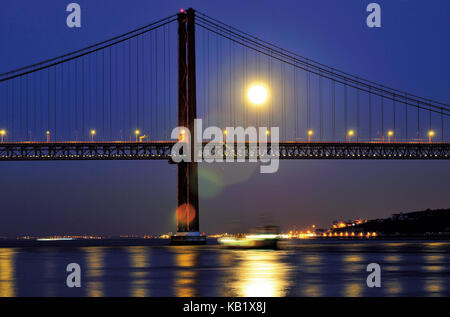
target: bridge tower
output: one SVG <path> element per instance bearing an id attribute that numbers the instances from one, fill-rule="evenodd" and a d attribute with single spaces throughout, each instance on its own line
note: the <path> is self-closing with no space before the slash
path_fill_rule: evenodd
<path id="1" fill-rule="evenodd" d="M 185 12 L 183 11 L 178 14 L 178 126 L 187 128 L 191 133 L 191 139 L 187 141 L 193 144 L 194 119 L 197 117 L 196 108 L 196 92 L 195 37 L 195 11 L 191 8 Z M 198 186 L 198 164 L 193 160 L 194 151 L 191 151 L 191 162 L 184 162 L 178 163 L 178 186 L 177 221 L 177 233 L 171 237 L 171 244 L 202 244 L 206 243 L 206 236 L 200 234 L 199 229 L 199 209 Z"/>

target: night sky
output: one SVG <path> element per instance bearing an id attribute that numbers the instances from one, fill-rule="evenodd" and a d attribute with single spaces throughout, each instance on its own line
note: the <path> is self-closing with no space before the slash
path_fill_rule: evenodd
<path id="1" fill-rule="evenodd" d="M 72 51 L 123 33 L 177 12 L 181 8 L 192 7 L 249 33 L 325 64 L 410 93 L 450 103 L 450 44 L 448 40 L 450 3 L 446 1 L 400 0 L 378 1 L 382 8 L 382 28 L 372 30 L 366 26 L 366 5 L 372 1 L 355 0 L 277 1 L 207 1 L 79 0 L 82 10 L 82 29 L 69 29 L 66 25 L 66 5 L 71 2 L 62 0 L 16 1 L 2 1 L 0 13 L 0 73 Z M 387 217 L 393 213 L 435 208 L 448 208 L 450 204 L 450 163 L 446 161 L 297 161 L 281 161 L 277 174 L 260 174 L 257 164 L 205 164 L 200 166 L 200 220 L 202 232 L 214 232 L 246 230 L 255 224 L 273 222 L 286 229 L 296 225 L 298 229 L 309 225 L 326 226 L 336 219 Z M 16 162 L 0 163 L 0 236 L 63 234 L 128 234 L 161 233 L 175 230 L 176 188 L 176 166 L 163 161 L 115 162 L 102 161 L 98 162 Z"/>

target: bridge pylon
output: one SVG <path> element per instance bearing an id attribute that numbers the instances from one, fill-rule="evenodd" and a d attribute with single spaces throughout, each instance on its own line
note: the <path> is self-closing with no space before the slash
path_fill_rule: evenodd
<path id="1" fill-rule="evenodd" d="M 195 43 L 195 11 L 191 8 L 185 12 L 181 11 L 178 15 L 178 127 L 185 127 L 191 131 L 191 140 L 187 140 L 193 144 L 194 121 L 197 115 L 196 110 L 196 86 Z M 182 162 L 178 164 L 178 191 L 177 214 L 177 233 L 171 237 L 171 244 L 206 244 L 206 236 L 199 233 L 199 209 L 198 186 L 198 164 L 193 160 L 194 151 L 190 151 L 192 152 L 191 162 Z"/>

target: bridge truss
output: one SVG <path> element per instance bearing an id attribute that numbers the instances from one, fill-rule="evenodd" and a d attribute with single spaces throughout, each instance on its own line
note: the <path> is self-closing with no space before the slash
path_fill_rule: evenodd
<path id="1" fill-rule="evenodd" d="M 37 143 L 6 143 L 0 144 L 0 161 L 38 161 L 61 160 L 171 160 L 174 141 L 156 141 L 152 142 L 61 142 Z M 394 160 L 414 159 L 427 160 L 441 160 L 450 158 L 450 143 L 334 143 L 316 142 L 312 143 L 300 142 L 281 142 L 277 149 L 271 147 L 269 143 L 267 147 L 270 154 L 263 157 L 287 160 L 292 159 L 350 159 L 359 160 L 363 159 Z M 243 158 L 248 159 L 253 154 L 249 143 L 245 143 L 245 152 L 239 152 L 237 143 L 234 152 L 224 144 L 223 147 L 224 159 L 228 150 L 236 158 Z"/>

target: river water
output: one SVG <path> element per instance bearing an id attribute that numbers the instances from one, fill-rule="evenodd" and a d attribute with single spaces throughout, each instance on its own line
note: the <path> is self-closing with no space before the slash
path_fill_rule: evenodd
<path id="1" fill-rule="evenodd" d="M 304 240 L 284 243 L 282 250 L 225 250 L 213 242 L 205 246 L 167 246 L 167 240 L 153 240 L 150 246 L 40 248 L 0 248 L 0 297 L 7 296 L 295 296 L 450 296 L 450 241 L 436 241 L 334 240 L 330 241 Z M 78 263 L 81 268 L 81 288 L 69 288 L 66 284 L 66 266 L 70 263 Z M 365 270 L 369 263 L 378 263 L 381 268 L 381 288 L 368 288 L 366 281 L 369 272 Z"/>

